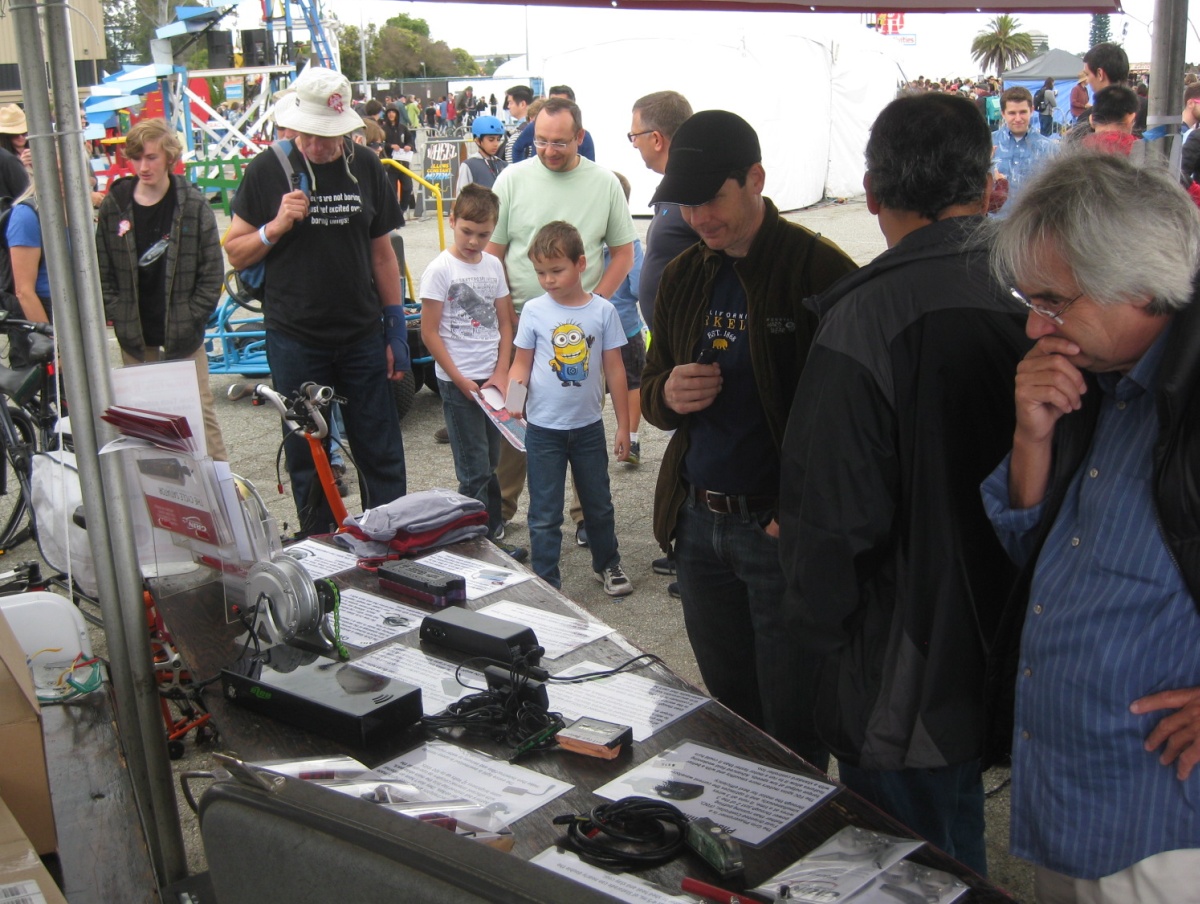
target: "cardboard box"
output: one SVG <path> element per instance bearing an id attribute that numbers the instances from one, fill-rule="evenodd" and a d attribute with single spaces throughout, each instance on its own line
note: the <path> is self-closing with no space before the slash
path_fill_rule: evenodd
<path id="1" fill-rule="evenodd" d="M 25 655 L 4 617 L 0 613 L 0 752 L 0 794 L 38 854 L 54 853 L 57 849 L 56 829 L 53 815 L 39 706 Z"/>
<path id="2" fill-rule="evenodd" d="M 36 854 L 29 840 L 2 798 L 0 798 L 0 900 L 28 901 L 49 904 L 67 904 L 66 900 Z"/>

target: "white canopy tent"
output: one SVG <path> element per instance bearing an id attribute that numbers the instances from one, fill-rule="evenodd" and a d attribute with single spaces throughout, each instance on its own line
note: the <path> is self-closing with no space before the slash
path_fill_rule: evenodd
<path id="1" fill-rule="evenodd" d="M 740 114 L 755 127 L 762 143 L 768 195 L 783 210 L 803 208 L 827 197 L 847 197 L 862 194 L 863 154 L 870 122 L 893 97 L 903 76 L 886 39 L 866 31 L 849 41 L 795 34 L 715 35 L 705 43 L 666 36 L 646 36 L 581 47 L 551 55 L 536 68 L 545 85 L 570 84 L 584 113 L 584 124 L 596 143 L 597 163 L 625 174 L 631 184 L 631 209 L 635 215 L 647 215 L 649 202 L 660 177 L 646 169 L 636 151 L 626 142 L 633 102 L 650 91 L 673 89 L 685 94 L 695 109 L 728 109 Z M 634 82 L 617 75 L 636 70 L 639 76 Z"/>

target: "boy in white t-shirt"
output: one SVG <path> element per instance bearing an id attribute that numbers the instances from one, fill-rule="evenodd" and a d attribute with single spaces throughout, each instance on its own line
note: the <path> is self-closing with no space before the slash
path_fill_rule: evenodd
<path id="1" fill-rule="evenodd" d="M 528 519 L 533 571 L 553 586 L 561 587 L 560 562 L 566 469 L 569 462 L 583 509 L 594 573 L 610 596 L 626 596 L 634 590 L 620 563 L 609 482 L 605 431 L 602 416 L 603 382 L 608 382 L 618 423 L 613 452 L 621 462 L 628 458 L 630 442 L 626 383 L 621 348 L 626 341 L 617 311 L 608 300 L 582 289 L 581 278 L 587 264 L 580 232 L 569 223 L 557 220 L 541 228 L 527 251 L 544 294 L 525 302 L 515 340 L 516 354 L 508 376 L 528 387 L 526 445 L 530 499 Z"/>
<path id="2" fill-rule="evenodd" d="M 421 333 L 425 345 L 433 357 L 460 493 L 483 502 L 488 511 L 490 536 L 495 540 L 502 538 L 501 497 L 496 471 L 502 438 L 472 395 L 485 387 L 494 386 L 504 393 L 508 385 L 508 363 L 511 358 L 513 321 L 511 297 L 501 261 L 483 250 L 494 230 L 499 212 L 499 199 L 490 189 L 475 184 L 464 186 L 453 206 L 450 222 L 454 242 L 428 265 L 419 283 L 422 300 Z M 525 549 L 499 545 L 521 562 L 528 556 Z"/>

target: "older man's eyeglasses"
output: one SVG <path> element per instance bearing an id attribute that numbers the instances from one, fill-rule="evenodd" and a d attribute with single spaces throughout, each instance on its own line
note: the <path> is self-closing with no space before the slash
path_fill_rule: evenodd
<path id="1" fill-rule="evenodd" d="M 534 146 L 539 149 L 552 149 L 558 151 L 566 150 L 570 146 L 571 142 L 555 141 L 551 141 L 535 138 L 533 141 Z"/>
<path id="2" fill-rule="evenodd" d="M 1060 325 L 1063 323 L 1062 316 L 1071 305 L 1083 296 L 1083 292 L 1070 299 L 1062 300 L 1053 296 L 1041 295 L 1027 296 L 1014 287 L 1009 287 L 1010 294 L 1018 301 L 1028 309 Z"/>
<path id="3" fill-rule="evenodd" d="M 627 133 L 627 138 L 631 144 L 635 144 L 637 138 L 643 135 L 652 134 L 655 130 L 643 130 L 645 131 Z"/>

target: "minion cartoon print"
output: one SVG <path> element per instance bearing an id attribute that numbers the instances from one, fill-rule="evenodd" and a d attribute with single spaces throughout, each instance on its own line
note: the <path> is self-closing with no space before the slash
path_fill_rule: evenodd
<path id="1" fill-rule="evenodd" d="M 556 326 L 551 335 L 553 355 L 548 364 L 558 378 L 563 387 L 571 386 L 580 387 L 587 377 L 589 368 L 590 348 L 594 342 L 595 336 L 585 336 L 583 328 L 577 324 L 567 323 Z"/>

